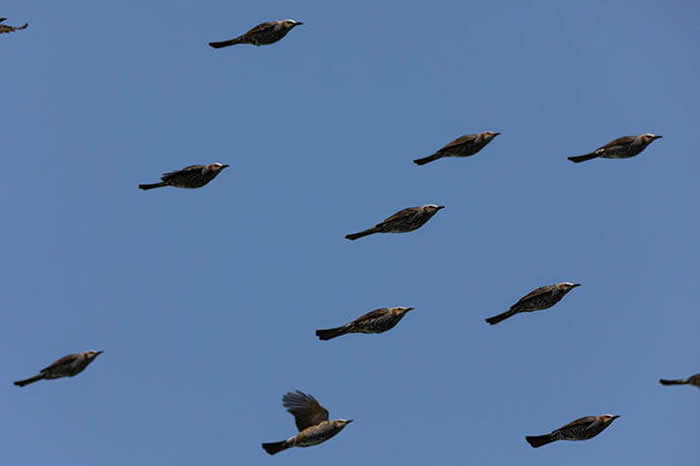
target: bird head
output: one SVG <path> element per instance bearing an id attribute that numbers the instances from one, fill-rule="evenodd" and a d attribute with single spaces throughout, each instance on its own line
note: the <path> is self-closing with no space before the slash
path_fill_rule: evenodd
<path id="1" fill-rule="evenodd" d="M 483 133 L 482 132 L 482 136 L 488 140 L 490 140 L 501 134 L 500 132 L 487 131 Z"/>
<path id="2" fill-rule="evenodd" d="M 286 19 L 280 22 L 285 28 L 290 29 L 291 29 L 297 26 L 305 24 L 302 22 L 296 21 L 292 19 Z"/>
<path id="3" fill-rule="evenodd" d="M 644 145 L 648 145 L 649 144 L 655 140 L 664 137 L 660 135 L 656 135 L 652 133 L 646 133 L 639 136 L 639 137 Z"/>
<path id="4" fill-rule="evenodd" d="M 347 419 L 349 420 L 343 419 L 338 419 L 334 421 L 336 425 L 337 426 L 342 429 L 343 428 L 348 424 L 352 423 L 354 421 L 351 419 Z"/>
<path id="5" fill-rule="evenodd" d="M 413 307 L 402 307 L 401 306 L 397 307 L 391 308 L 392 312 L 401 316 L 410 311 L 416 309 Z"/>
<path id="6" fill-rule="evenodd" d="M 88 360 L 88 361 L 92 361 L 93 360 L 98 356 L 104 352 L 102 351 L 89 350 L 84 353 Z"/>
<path id="7" fill-rule="evenodd" d="M 206 169 L 217 173 L 226 168 L 230 165 L 217 162 L 215 163 L 209 164 Z"/>
<path id="8" fill-rule="evenodd" d="M 422 206 L 423 211 L 426 213 L 430 214 L 434 214 L 439 210 L 444 208 L 446 206 L 442 206 L 431 204 L 426 205 Z"/>
<path id="9" fill-rule="evenodd" d="M 571 290 L 576 287 L 581 286 L 581 284 L 579 283 L 566 282 L 562 282 L 556 285 L 561 290 L 565 292 L 567 292 Z"/>
<path id="10" fill-rule="evenodd" d="M 611 423 L 616 419 L 620 417 L 619 415 L 605 414 L 600 416 L 601 421 L 606 424 L 610 424 Z"/>

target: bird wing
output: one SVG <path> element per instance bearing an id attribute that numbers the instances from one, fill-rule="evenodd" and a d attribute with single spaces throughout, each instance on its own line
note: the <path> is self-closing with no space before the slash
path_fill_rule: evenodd
<path id="1" fill-rule="evenodd" d="M 616 139 L 597 149 L 593 152 L 596 152 L 602 149 L 608 149 L 615 146 L 624 145 L 632 143 L 635 139 L 637 137 L 633 136 L 625 136 Z"/>
<path id="2" fill-rule="evenodd" d="M 580 426 L 585 427 L 587 430 L 597 422 L 599 422 L 597 416 L 586 416 L 573 421 L 561 427 L 560 430 L 566 429 L 572 427 Z"/>
<path id="3" fill-rule="evenodd" d="M 77 360 L 80 356 L 80 354 L 70 354 L 59 359 L 40 371 L 40 372 L 44 372 L 49 371 L 61 366 L 68 365 L 72 363 Z"/>
<path id="4" fill-rule="evenodd" d="M 387 218 L 380 223 L 380 225 L 386 223 L 391 222 L 400 218 L 408 216 L 414 214 L 418 208 L 414 207 L 408 207 L 410 208 L 403 209 L 400 211 Z"/>
<path id="5" fill-rule="evenodd" d="M 519 300 L 516 304 L 520 304 L 535 297 L 545 294 L 551 291 L 553 287 L 552 285 L 546 285 L 548 286 L 543 286 L 536 289 L 519 299 Z"/>
<path id="6" fill-rule="evenodd" d="M 245 35 L 251 35 L 266 31 L 272 29 L 276 26 L 277 22 L 264 22 L 266 23 L 261 23 L 247 31 Z"/>
<path id="7" fill-rule="evenodd" d="M 312 396 L 297 390 L 295 393 L 289 392 L 283 396 L 283 405 L 295 418 L 295 422 L 298 429 L 300 431 L 328 420 L 329 414 L 327 410 Z"/>
<path id="8" fill-rule="evenodd" d="M 204 166 L 202 165 L 192 165 L 186 167 L 182 169 L 164 173 L 161 177 L 161 181 L 165 181 L 177 175 L 201 171 Z"/>
<path id="9" fill-rule="evenodd" d="M 439 150 L 438 152 L 444 151 L 457 146 L 465 144 L 465 143 L 473 141 L 473 140 L 478 136 L 473 134 L 471 135 L 466 135 L 458 138 L 449 143 L 440 149 Z"/>
<path id="10" fill-rule="evenodd" d="M 387 308 L 381 308 L 369 312 L 359 317 L 352 322 L 355 323 L 359 323 L 371 320 L 378 318 L 382 316 L 387 312 Z"/>

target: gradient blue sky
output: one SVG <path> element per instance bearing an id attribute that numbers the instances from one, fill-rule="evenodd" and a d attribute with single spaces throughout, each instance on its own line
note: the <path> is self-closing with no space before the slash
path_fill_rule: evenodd
<path id="1" fill-rule="evenodd" d="M 660 387 L 658 377 L 682 377 L 700 371 L 698 344 L 698 163 L 700 7 L 692 1 L 335 2 L 129 1 L 116 2 L 8 0 L 0 12 L 12 24 L 31 23 L 28 30 L 0 36 L 2 67 L 2 152 L 6 173 L 0 188 L 4 225 L 1 349 L 4 355 L 0 402 L 3 464 L 71 466 L 233 464 L 317 464 L 490 465 L 691 464 L 699 458 L 700 392 L 692 387 Z M 280 406 L 282 393 L 298 388 L 313 394 L 336 416 L 357 420 L 328 444 L 268 457 L 259 446 L 294 434 L 293 418 Z M 327 343 L 316 340 L 314 329 L 339 325 L 374 308 L 398 305 L 418 308 L 385 335 L 351 335 Z M 516 317 L 492 328 L 483 321 L 537 286 L 567 280 L 584 283 L 552 310 Z M 561 442 L 534 451 L 523 436 L 544 433 L 578 417 L 608 412 L 623 415 L 605 433 L 586 443 Z M 343 235 L 369 226 L 404 207 L 429 203 L 448 206 L 420 231 L 403 235 L 378 235 L 350 243 Z M 232 166 L 205 189 L 140 191 L 136 184 L 156 181 L 161 172 L 216 160 Z M 19 389 L 11 385 L 63 355 L 92 348 L 106 352 L 81 376 Z M 263 21 L 290 17 L 306 22 L 275 46 L 210 49 L 206 42 L 230 38 Z M 648 132 L 665 135 L 637 158 L 572 164 L 565 157 L 587 152 L 619 136 Z M 504 133 L 476 157 L 418 167 L 410 162 L 463 134 L 486 130 Z"/>

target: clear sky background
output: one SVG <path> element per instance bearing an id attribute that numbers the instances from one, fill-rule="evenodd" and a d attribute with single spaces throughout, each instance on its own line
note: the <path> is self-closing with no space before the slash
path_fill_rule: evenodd
<path id="1" fill-rule="evenodd" d="M 9 0 L 1 6 L 9 24 L 31 23 L 27 30 L 0 36 L 3 180 L 0 190 L 4 222 L 0 341 L 4 382 L 0 387 L 2 464 L 75 466 L 233 464 L 317 464 L 488 465 L 692 464 L 700 455 L 700 391 L 692 387 L 661 387 L 658 377 L 684 377 L 700 371 L 698 284 L 698 163 L 700 9 L 697 2 L 611 1 L 413 2 L 51 1 Z M 268 457 L 259 445 L 295 434 L 293 419 L 281 406 L 281 395 L 296 388 L 315 395 L 335 417 L 356 419 L 339 436 L 320 446 Z M 313 330 L 340 325 L 377 307 L 416 306 L 396 328 L 382 335 L 350 335 L 328 342 L 317 341 Z M 343 235 L 369 227 L 404 207 L 431 203 L 448 206 L 419 231 L 402 235 L 376 235 L 350 243 Z M 583 443 L 562 442 L 534 450 L 523 436 L 545 433 L 579 417 L 610 412 L 623 416 L 597 438 Z M 491 328 L 482 319 L 504 310 L 532 288 L 560 281 L 583 283 L 551 310 L 517 316 Z M 162 172 L 215 160 L 232 165 L 211 184 L 199 190 L 137 190 L 138 183 L 156 182 Z M 289 17 L 306 22 L 274 46 L 211 49 L 206 42 L 228 39 L 259 23 Z M 80 376 L 18 388 L 11 385 L 64 355 L 93 348 L 106 352 Z M 648 132 L 664 135 L 637 158 L 571 164 L 565 157 L 588 152 L 617 137 Z M 461 135 L 488 130 L 504 133 L 474 158 L 442 160 L 420 168 L 411 163 Z"/>

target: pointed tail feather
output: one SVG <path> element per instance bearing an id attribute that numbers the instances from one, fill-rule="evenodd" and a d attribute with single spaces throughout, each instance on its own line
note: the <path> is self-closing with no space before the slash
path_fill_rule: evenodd
<path id="1" fill-rule="evenodd" d="M 377 231 L 376 226 L 372 228 L 368 229 L 361 232 L 346 235 L 345 238 L 351 240 L 355 240 L 362 237 L 377 233 Z"/>
<path id="2" fill-rule="evenodd" d="M 436 153 L 435 154 L 422 158 L 417 159 L 412 162 L 416 163 L 418 165 L 423 165 L 436 160 L 442 157 L 440 154 Z"/>
<path id="3" fill-rule="evenodd" d="M 234 45 L 236 44 L 243 43 L 243 40 L 240 38 L 235 38 L 230 40 L 224 41 L 214 42 L 210 42 L 209 45 L 214 48 L 221 48 Z"/>
<path id="4" fill-rule="evenodd" d="M 315 332 L 316 336 L 321 340 L 328 340 L 346 334 L 349 329 L 345 326 L 335 328 L 327 329 L 320 329 Z"/>
<path id="5" fill-rule="evenodd" d="M 139 188 L 143 190 L 148 190 L 161 187 L 168 186 L 168 184 L 164 182 L 159 182 L 161 183 L 147 184 L 139 184 Z"/>
<path id="6" fill-rule="evenodd" d="M 687 379 L 660 379 L 659 382 L 663 385 L 682 385 L 687 384 L 689 383 Z"/>
<path id="7" fill-rule="evenodd" d="M 262 447 L 268 454 L 273 455 L 289 448 L 290 446 L 285 439 L 285 441 L 266 443 L 262 443 Z"/>
<path id="8" fill-rule="evenodd" d="M 26 23 L 22 26 L 14 28 L 17 30 L 22 30 L 27 28 L 28 27 L 28 23 Z"/>
<path id="9" fill-rule="evenodd" d="M 513 310 L 509 310 L 502 313 L 485 319 L 486 322 L 492 325 L 493 325 L 497 324 L 506 319 L 513 316 L 513 315 L 517 314 L 518 311 Z"/>
<path id="10" fill-rule="evenodd" d="M 556 439 L 550 434 L 545 435 L 535 436 L 526 436 L 526 440 L 533 448 L 537 448 L 555 441 Z"/>
<path id="11" fill-rule="evenodd" d="M 39 374 L 39 375 L 26 379 L 17 381 L 14 382 L 14 385 L 21 387 L 31 384 L 43 379 L 44 375 L 43 374 Z"/>
<path id="12" fill-rule="evenodd" d="M 593 159 L 599 157 L 599 155 L 594 153 L 590 153 L 584 155 L 567 157 L 569 160 L 575 163 L 578 163 Z"/>

